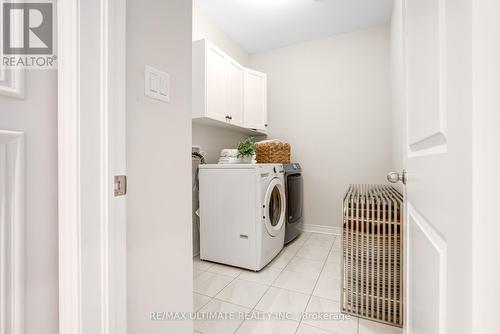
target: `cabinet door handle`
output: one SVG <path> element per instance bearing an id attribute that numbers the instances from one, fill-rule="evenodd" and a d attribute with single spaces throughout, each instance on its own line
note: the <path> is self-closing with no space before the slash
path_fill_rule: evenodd
<path id="1" fill-rule="evenodd" d="M 232 116 L 228 115 L 227 115 L 224 117 L 228 120 L 232 120 Z"/>

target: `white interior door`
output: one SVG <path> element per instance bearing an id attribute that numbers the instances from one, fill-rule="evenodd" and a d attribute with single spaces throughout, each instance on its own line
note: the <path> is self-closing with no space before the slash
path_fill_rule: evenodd
<path id="1" fill-rule="evenodd" d="M 405 129 L 404 141 L 403 166 L 407 170 L 406 201 L 405 261 L 406 265 L 406 333 L 421 334 L 470 333 L 471 273 L 471 165 L 471 28 L 471 9 L 468 1 L 424 0 L 400 0 L 395 3 L 393 19 L 393 25 L 398 31 L 393 32 L 393 41 L 399 49 L 394 53 L 402 58 L 396 59 L 395 94 L 399 95 L 397 108 L 402 114 L 398 125 Z"/>

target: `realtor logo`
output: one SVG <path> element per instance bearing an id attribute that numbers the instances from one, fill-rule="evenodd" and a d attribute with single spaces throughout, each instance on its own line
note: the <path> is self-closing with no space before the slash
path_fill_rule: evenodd
<path id="1" fill-rule="evenodd" d="M 55 4 L 54 0 L 27 0 L 23 1 L 15 0 L 0 0 L 1 4 L 0 9 L 1 28 L 2 32 L 0 36 L 0 52 L 1 56 L 0 69 L 18 69 L 22 68 L 39 69 L 55 69 L 57 66 L 57 56 L 55 53 L 57 49 L 55 34 Z"/>
<path id="2" fill-rule="evenodd" d="M 3 3 L 3 55 L 45 55 L 53 53 L 53 14 L 52 3 Z"/>

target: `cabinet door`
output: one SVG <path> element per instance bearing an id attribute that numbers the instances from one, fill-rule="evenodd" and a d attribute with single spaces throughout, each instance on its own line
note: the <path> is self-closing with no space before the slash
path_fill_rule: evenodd
<path id="1" fill-rule="evenodd" d="M 208 117 L 221 121 L 226 121 L 227 109 L 227 105 L 226 101 L 227 95 L 227 61 L 224 54 L 219 50 L 211 45 L 207 45 L 206 54 L 206 112 Z"/>
<path id="2" fill-rule="evenodd" d="M 265 130 L 267 126 L 267 76 L 263 73 L 246 69 L 244 77 L 244 126 L 247 128 Z"/>
<path id="3" fill-rule="evenodd" d="M 229 60 L 228 64 L 227 73 L 227 112 L 231 118 L 230 123 L 235 125 L 242 126 L 244 121 L 243 116 L 243 91 L 244 69 L 243 67 L 234 61 Z"/>

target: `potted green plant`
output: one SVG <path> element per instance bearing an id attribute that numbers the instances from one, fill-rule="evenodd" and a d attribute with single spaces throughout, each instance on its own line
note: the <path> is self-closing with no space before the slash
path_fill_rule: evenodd
<path id="1" fill-rule="evenodd" d="M 255 155 L 256 151 L 256 146 L 252 138 L 248 137 L 242 141 L 238 144 L 238 158 L 241 158 L 243 163 L 252 163 L 252 161 Z"/>

